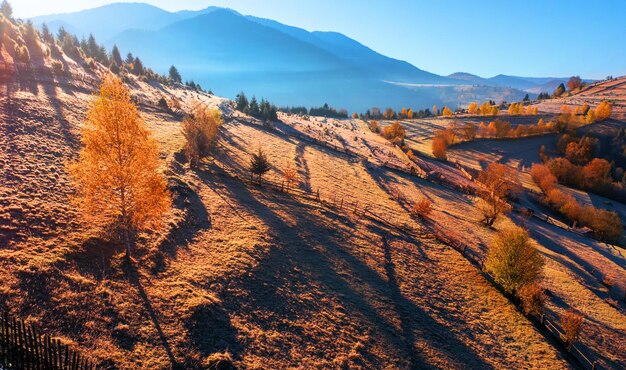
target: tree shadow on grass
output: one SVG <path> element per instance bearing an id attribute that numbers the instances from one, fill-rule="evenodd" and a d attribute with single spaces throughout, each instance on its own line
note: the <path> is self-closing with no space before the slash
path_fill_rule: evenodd
<path id="1" fill-rule="evenodd" d="M 159 315 L 154 309 L 149 298 L 146 293 L 140 278 L 140 274 L 133 262 L 128 262 L 123 265 L 124 272 L 129 281 L 136 289 L 142 301 L 143 306 L 149 318 L 156 330 L 161 344 L 167 355 L 172 369 L 180 369 L 184 367 L 175 359 L 167 338 L 162 329 L 159 320 Z"/>
<path id="2" fill-rule="evenodd" d="M 246 304 L 251 310 L 269 312 L 256 324 L 269 330 L 288 330 L 299 334 L 302 340 L 309 340 L 300 329 L 290 324 L 303 315 L 310 317 L 318 313 L 320 306 L 316 300 L 300 300 L 300 294 L 318 294 L 309 287 L 314 284 L 326 296 L 334 297 L 354 312 L 350 317 L 360 319 L 388 344 L 399 351 L 399 361 L 410 368 L 421 368 L 430 366 L 427 355 L 421 353 L 415 348 L 416 332 L 420 332 L 426 340 L 459 364 L 489 367 L 478 355 L 446 327 L 440 324 L 420 307 L 403 296 L 398 286 L 390 254 L 386 253 L 387 280 L 343 246 L 347 242 L 346 235 L 338 234 L 336 228 L 321 223 L 316 207 L 304 204 L 287 195 L 268 200 L 285 210 L 293 219 L 288 222 L 282 216 L 259 199 L 272 196 L 254 194 L 242 184 L 232 181 L 227 188 L 229 197 L 260 219 L 270 228 L 270 235 L 276 244 L 249 275 L 237 282 L 238 289 L 246 293 L 246 298 L 237 297 L 230 301 L 228 296 L 223 297 L 227 308 L 235 310 Z M 401 330 L 395 329 L 393 322 L 370 299 L 371 294 L 388 298 L 401 318 Z M 293 213 L 298 206 L 303 212 Z M 380 359 L 371 358 L 374 362 Z"/>

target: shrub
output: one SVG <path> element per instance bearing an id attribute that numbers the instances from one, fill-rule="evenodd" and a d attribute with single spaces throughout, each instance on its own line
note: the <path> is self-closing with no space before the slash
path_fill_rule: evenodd
<path id="1" fill-rule="evenodd" d="M 15 51 L 17 60 L 22 63 L 29 63 L 30 61 L 30 54 L 28 49 L 25 45 L 17 46 L 16 44 Z"/>
<path id="2" fill-rule="evenodd" d="M 282 169 L 283 175 L 283 177 L 285 181 L 287 186 L 286 190 L 289 192 L 291 185 L 296 184 L 298 181 L 298 173 L 296 168 L 291 166 L 291 164 L 288 165 L 288 166 Z"/>
<path id="3" fill-rule="evenodd" d="M 402 145 L 406 132 L 404 128 L 399 122 L 394 122 L 390 125 L 386 126 L 382 129 L 382 136 L 389 140 L 393 143 L 397 145 Z"/>
<path id="4" fill-rule="evenodd" d="M 62 62 L 57 60 L 53 60 L 51 63 L 52 68 L 55 73 L 60 74 L 64 72 L 64 66 Z"/>
<path id="5" fill-rule="evenodd" d="M 532 314 L 537 315 L 541 314 L 542 309 L 545 301 L 545 296 L 543 292 L 543 288 L 536 282 L 531 282 L 533 283 L 526 284 L 521 287 L 517 294 L 521 302 L 523 312 L 527 315 Z"/>
<path id="6" fill-rule="evenodd" d="M 220 111 L 216 109 L 210 109 L 205 105 L 201 103 L 196 103 L 191 113 L 184 118 L 182 126 L 183 134 L 186 140 L 185 147 L 186 154 L 191 166 L 196 166 L 201 158 L 206 156 L 217 135 L 219 128 L 223 123 Z"/>
<path id="7" fill-rule="evenodd" d="M 228 352 L 217 352 L 210 355 L 203 361 L 203 365 L 205 369 L 212 370 L 235 370 L 236 366 L 234 365 L 232 355 Z"/>
<path id="8" fill-rule="evenodd" d="M 561 324 L 564 331 L 563 338 L 562 338 L 567 347 L 568 350 L 570 350 L 575 342 L 579 338 L 582 328 L 584 321 L 584 316 L 580 313 L 572 309 L 571 309 L 564 313 L 561 317 Z"/>
<path id="9" fill-rule="evenodd" d="M 487 204 L 483 207 L 484 219 L 488 226 L 492 226 L 498 215 L 509 208 L 506 198 L 510 196 L 518 187 L 518 172 L 508 166 L 498 163 L 491 163 L 479 176 L 478 181 L 485 186 L 486 190 L 481 193 L 481 196 Z"/>
<path id="10" fill-rule="evenodd" d="M 166 99 L 163 97 L 161 97 L 158 101 L 157 106 L 158 104 L 158 107 L 164 110 L 169 111 L 170 109 Z"/>
<path id="11" fill-rule="evenodd" d="M 442 136 L 438 135 L 433 139 L 432 144 L 432 152 L 435 157 L 439 159 L 446 159 L 447 157 L 447 144 L 445 138 Z"/>
<path id="12" fill-rule="evenodd" d="M 371 120 L 370 123 L 370 130 L 375 133 L 379 133 L 380 131 L 380 126 L 379 121 L 373 120 Z"/>
<path id="13" fill-rule="evenodd" d="M 416 217 L 420 219 L 424 220 L 428 219 L 432 211 L 432 202 L 425 198 L 421 198 L 411 209 L 411 214 Z"/>
<path id="14" fill-rule="evenodd" d="M 607 119 L 611 117 L 612 111 L 612 107 L 611 103 L 607 101 L 603 101 L 595 108 L 594 115 L 596 120 L 598 121 L 602 121 Z"/>
<path id="15" fill-rule="evenodd" d="M 541 273 L 543 265 L 543 259 L 537 250 L 530 242 L 527 232 L 520 228 L 515 227 L 499 232 L 494 238 L 489 248 L 485 266 L 488 271 L 493 274 L 495 280 L 500 284 L 506 292 L 512 294 L 517 292 L 525 285 L 535 282 L 539 277 Z"/>

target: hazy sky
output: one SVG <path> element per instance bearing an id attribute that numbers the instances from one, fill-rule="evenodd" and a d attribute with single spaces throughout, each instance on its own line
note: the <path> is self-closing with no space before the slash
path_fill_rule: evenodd
<path id="1" fill-rule="evenodd" d="M 243 13 L 276 20 L 280 22 L 310 30 L 338 31 L 386 55 L 407 61 L 422 69 L 444 75 L 459 71 L 464 71 L 488 77 L 499 73 L 526 76 L 566 76 L 576 74 L 589 78 L 603 78 L 610 74 L 617 76 L 626 74 L 626 0 L 529 0 L 512 2 L 499 0 L 469 1 L 459 0 L 180 0 L 144 0 L 149 3 L 170 11 L 185 9 L 199 9 L 210 5 L 228 7 Z M 117 1 L 103 0 L 11 0 L 15 14 L 23 18 L 37 15 L 74 11 L 98 6 Z"/>

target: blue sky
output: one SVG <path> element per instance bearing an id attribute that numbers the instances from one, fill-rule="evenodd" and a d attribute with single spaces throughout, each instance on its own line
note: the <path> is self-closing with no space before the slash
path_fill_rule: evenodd
<path id="1" fill-rule="evenodd" d="M 407 61 L 424 70 L 444 75 L 459 71 L 464 71 L 487 77 L 502 73 L 523 76 L 567 76 L 577 74 L 587 78 L 603 78 L 610 74 L 616 76 L 626 74 L 626 0 L 529 0 L 513 2 L 490 0 L 479 1 L 445 0 L 432 1 L 412 0 L 161 0 L 146 0 L 146 2 L 170 11 L 185 9 L 199 9 L 211 5 L 228 7 L 243 13 L 272 19 L 309 30 L 337 31 L 355 39 L 377 51 L 389 56 Z M 23 17 L 73 11 L 97 6 L 116 1 L 102 0 L 12 0 L 16 16 Z"/>

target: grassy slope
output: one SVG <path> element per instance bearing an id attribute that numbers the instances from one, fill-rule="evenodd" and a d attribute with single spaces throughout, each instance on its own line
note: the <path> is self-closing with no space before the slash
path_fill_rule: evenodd
<path id="1" fill-rule="evenodd" d="M 303 187 L 318 188 L 323 197 L 340 191 L 371 204 L 398 222 L 413 223 L 400 206 L 387 195 L 376 175 L 359 162 L 321 147 L 280 137 L 252 123 L 234 121 L 225 126 L 215 162 L 194 173 L 178 162 L 175 154 L 182 142 L 177 118 L 144 106 L 141 113 L 161 143 L 176 206 L 168 217 L 168 229 L 146 237 L 136 255 L 136 268 L 123 265 L 114 247 L 100 242 L 76 218 L 66 199 L 69 190 L 65 164 L 76 155 L 78 141 L 77 133 L 94 86 L 75 86 L 31 80 L 2 86 L 1 109 L 2 170 L 0 273 L 0 307 L 29 319 L 113 365 L 124 368 L 163 368 L 175 362 L 194 366 L 215 352 L 231 351 L 237 363 L 250 368 L 360 366 L 367 368 L 425 366 L 450 367 L 518 367 L 528 365 L 553 368 L 568 366 L 534 328 L 457 253 L 431 240 L 414 240 L 374 222 L 284 194 L 276 194 L 212 174 L 212 168 L 219 165 L 242 171 L 256 147 L 261 143 L 278 169 L 290 160 L 302 173 Z M 155 100 L 160 92 L 192 99 L 190 91 L 158 91 L 138 82 L 133 91 Z M 204 96 L 193 96 L 224 107 L 221 100 Z"/>

